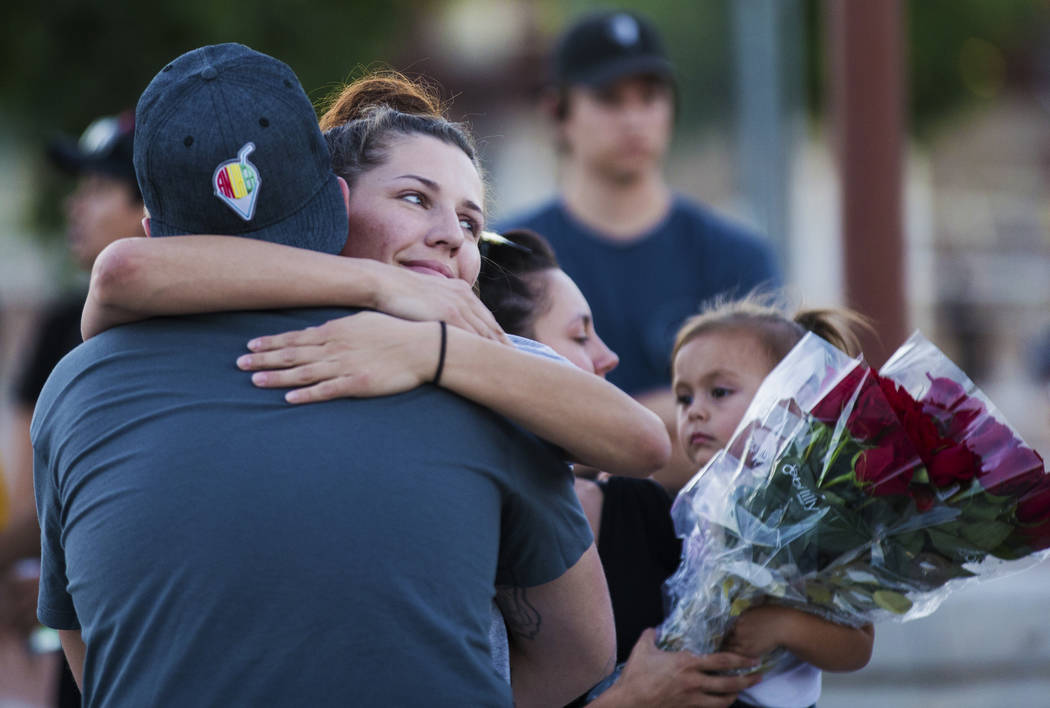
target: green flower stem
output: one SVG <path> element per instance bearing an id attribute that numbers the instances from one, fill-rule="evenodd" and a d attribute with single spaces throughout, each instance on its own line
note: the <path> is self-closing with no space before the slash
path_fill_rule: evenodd
<path id="1" fill-rule="evenodd" d="M 827 487 L 831 487 L 845 481 L 854 481 L 854 472 L 852 471 L 834 478 L 827 482 Z M 823 488 L 823 485 L 820 486 Z"/>

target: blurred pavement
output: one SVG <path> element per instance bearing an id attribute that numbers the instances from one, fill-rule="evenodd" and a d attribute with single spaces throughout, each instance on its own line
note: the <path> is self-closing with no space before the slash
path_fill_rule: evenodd
<path id="1" fill-rule="evenodd" d="M 825 674 L 820 708 L 992 708 L 1003 706 L 1050 706 L 1050 584 L 1050 562 L 1046 562 L 1017 574 L 991 580 L 955 591 L 931 616 L 905 623 L 885 623 L 876 626 L 874 654 L 869 666 L 853 674 Z"/>

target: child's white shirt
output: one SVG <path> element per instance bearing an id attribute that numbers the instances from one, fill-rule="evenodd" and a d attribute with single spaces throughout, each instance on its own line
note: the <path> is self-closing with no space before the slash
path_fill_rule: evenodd
<path id="1" fill-rule="evenodd" d="M 791 655 L 786 663 L 770 672 L 756 685 L 740 693 L 738 697 L 741 702 L 765 708 L 808 708 L 816 703 L 821 693 L 821 670 Z"/>

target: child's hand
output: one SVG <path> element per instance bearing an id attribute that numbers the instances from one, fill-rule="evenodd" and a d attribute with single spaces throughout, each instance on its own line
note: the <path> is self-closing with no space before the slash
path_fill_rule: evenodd
<path id="1" fill-rule="evenodd" d="M 723 650 L 757 658 L 779 647 L 784 647 L 797 657 L 824 671 L 855 671 L 865 666 L 871 658 L 874 634 L 871 624 L 856 628 L 840 625 L 804 611 L 777 605 L 760 605 L 742 613 L 724 643 Z"/>
<path id="2" fill-rule="evenodd" d="M 723 644 L 723 650 L 757 658 L 787 644 L 791 636 L 791 622 L 795 611 L 789 608 L 773 605 L 761 605 L 750 609 L 741 614 Z"/>

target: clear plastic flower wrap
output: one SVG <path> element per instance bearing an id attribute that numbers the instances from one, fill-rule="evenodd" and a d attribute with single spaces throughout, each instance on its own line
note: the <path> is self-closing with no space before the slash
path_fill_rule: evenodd
<path id="1" fill-rule="evenodd" d="M 861 360 L 852 359 L 815 335 L 806 335 L 763 382 L 728 447 L 716 454 L 679 494 L 672 509 L 676 530 L 683 539 L 682 563 L 665 585 L 670 609 L 659 635 L 663 648 L 708 653 L 718 650 L 736 618 L 753 605 L 770 602 L 792 606 L 848 626 L 926 616 L 960 585 L 1031 566 L 1050 552 L 1050 479 L 1038 454 L 1024 443 L 982 392 L 939 350 L 917 332 L 903 345 L 877 375 Z"/>

